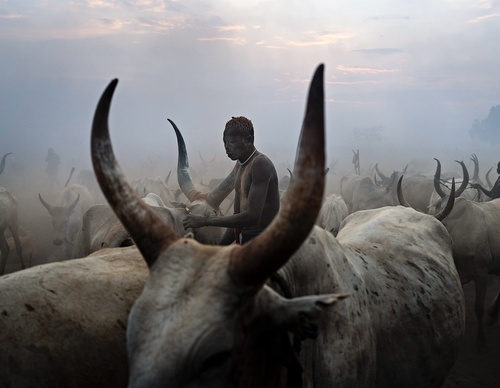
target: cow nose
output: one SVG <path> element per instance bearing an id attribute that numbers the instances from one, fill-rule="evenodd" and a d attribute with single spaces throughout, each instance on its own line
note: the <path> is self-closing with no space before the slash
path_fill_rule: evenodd
<path id="1" fill-rule="evenodd" d="M 63 245 L 62 244 L 62 240 L 60 239 L 56 239 L 53 241 L 54 245 L 59 246 Z"/>

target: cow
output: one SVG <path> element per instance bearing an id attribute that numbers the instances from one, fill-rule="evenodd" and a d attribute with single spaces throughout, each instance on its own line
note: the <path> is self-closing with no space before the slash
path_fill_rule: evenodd
<path id="1" fill-rule="evenodd" d="M 62 190 L 54 205 L 47 203 L 39 193 L 39 200 L 49 213 L 51 217 L 54 231 L 54 237 L 53 244 L 57 246 L 64 246 L 67 260 L 73 258 L 73 245 L 74 239 L 79 228 L 84 214 L 93 204 L 94 200 L 91 193 L 85 186 L 77 184 L 72 184 Z"/>
<path id="2" fill-rule="evenodd" d="M 130 235 L 116 216 L 111 208 L 106 204 L 97 204 L 89 208 L 83 216 L 81 224 L 74 241 L 74 258 L 80 258 L 85 257 L 92 253 L 104 248 L 125 247 L 133 245 L 133 241 Z M 208 244 L 217 244 L 221 237 L 221 228 L 210 227 L 194 229 L 184 229 L 182 222 L 184 218 L 188 213 L 200 214 L 207 216 L 211 216 L 215 214 L 211 208 L 204 206 L 200 206 L 196 203 L 186 205 L 178 203 L 178 207 L 167 207 L 159 196 L 153 193 L 148 193 L 142 200 L 147 204 L 160 216 L 162 220 L 168 224 L 181 235 L 192 233 L 194 238 L 198 241 Z"/>
<path id="3" fill-rule="evenodd" d="M 22 270 L 25 266 L 22 254 L 22 246 L 19 235 L 17 200 L 15 196 L 6 189 L 0 186 L 0 252 L 1 256 L 0 261 L 0 275 L 4 275 L 7 261 L 10 250 L 10 247 L 7 241 L 6 234 L 6 230 L 10 231 L 15 244 L 17 254 L 19 258 Z M 0 169 L 2 168 L 0 164 Z"/>
<path id="4" fill-rule="evenodd" d="M 244 245 L 217 246 L 201 244 L 191 238 L 183 237 L 162 221 L 140 198 L 126 181 L 116 161 L 109 137 L 108 118 L 111 100 L 118 81 L 112 80 L 99 100 L 92 125 L 92 159 L 97 179 L 108 202 L 133 238 L 149 269 L 149 275 L 143 290 L 130 312 L 127 328 L 127 344 L 130 370 L 129 387 L 161 386 L 192 387 L 270 386 L 339 387 L 440 387 L 453 364 L 465 323 L 463 291 L 453 262 L 450 236 L 440 221 L 432 216 L 399 206 L 357 212 L 345 218 L 337 237 L 314 225 L 322 202 L 325 178 L 323 65 L 319 65 L 312 81 L 288 198 L 269 227 L 254 239 Z M 276 280 L 274 288 L 265 283 L 271 277 Z M 322 337 L 317 341 L 304 341 L 318 335 Z M 442 219 L 446 214 L 439 213 L 437 218 Z M 293 344 L 287 333 L 293 333 Z"/>
<path id="5" fill-rule="evenodd" d="M 374 209 L 386 206 L 392 206 L 397 204 L 396 191 L 396 173 L 392 173 L 390 181 L 386 184 L 376 184 L 370 177 L 349 174 L 341 178 L 340 189 L 340 193 L 348 206 L 349 214 L 360 210 Z"/>
<path id="6" fill-rule="evenodd" d="M 154 193 L 158 195 L 162 200 L 166 204 L 176 200 L 175 195 L 172 191 L 167 185 L 170 173 L 167 178 L 163 179 L 160 177 L 153 178 L 149 177 L 143 177 L 132 182 L 133 186 L 139 195 L 139 196 L 144 197 L 150 193 Z"/>
<path id="7" fill-rule="evenodd" d="M 434 214 L 442 208 L 446 202 L 449 195 L 451 180 L 449 179 L 443 181 L 441 175 L 441 163 L 437 158 L 433 158 L 437 163 L 436 171 L 433 180 L 434 190 L 430 198 L 428 210 L 428 214 Z M 460 164 L 463 172 L 462 179 L 456 179 L 455 182 L 460 183 L 460 187 L 455 192 L 455 197 L 464 197 L 471 200 L 475 200 L 479 199 L 478 192 L 479 190 L 468 187 L 469 183 L 469 173 L 463 161 L 455 161 Z"/>
<path id="8" fill-rule="evenodd" d="M 402 183 L 402 189 L 405 193 L 405 198 L 412 208 L 421 212 L 425 213 L 429 213 L 429 204 L 431 200 L 432 193 L 434 192 L 434 179 L 424 176 L 417 175 L 413 176 L 405 177 Z"/>
<path id="9" fill-rule="evenodd" d="M 136 247 L 104 249 L 83 259 L 68 260 L 40 265 L 0 277 L 0 370 L 0 387 L 66 388 L 95 387 L 120 388 L 127 386 L 128 372 L 126 345 L 126 334 L 127 317 L 131 307 L 144 287 L 148 272 L 147 268 Z"/>
<path id="10" fill-rule="evenodd" d="M 348 215 L 348 211 L 347 206 L 344 200 L 341 195 L 337 194 L 330 194 L 324 199 L 317 219 L 315 224 L 330 232 L 335 236 L 336 236 L 339 230 L 342 220 Z"/>
<path id="11" fill-rule="evenodd" d="M 476 348 L 483 352 L 486 348 L 486 341 L 483 324 L 485 309 L 485 300 L 488 284 L 487 279 L 489 274 L 498 274 L 500 270 L 500 240 L 497 235 L 500 228 L 500 198 L 486 202 L 477 202 L 460 196 L 455 199 L 455 204 L 453 209 L 443 222 L 453 241 L 453 256 L 462 284 L 474 281 L 476 291 L 474 308 L 477 324 Z M 440 190 L 442 196 L 431 211 L 436 212 L 441 211 L 444 202 L 452 195 Z M 461 187 L 463 187 L 468 178 L 464 164 L 464 180 Z"/>

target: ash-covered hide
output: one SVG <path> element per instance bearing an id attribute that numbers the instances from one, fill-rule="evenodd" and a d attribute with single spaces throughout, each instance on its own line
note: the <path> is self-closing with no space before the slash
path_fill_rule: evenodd
<path id="1" fill-rule="evenodd" d="M 126 387 L 128 378 L 128 369 L 125 336 L 129 310 L 142 289 L 148 274 L 146 265 L 135 247 L 108 249 L 86 258 L 43 265 L 0 277 L 0 387 L 60 388 L 73 387 Z"/>

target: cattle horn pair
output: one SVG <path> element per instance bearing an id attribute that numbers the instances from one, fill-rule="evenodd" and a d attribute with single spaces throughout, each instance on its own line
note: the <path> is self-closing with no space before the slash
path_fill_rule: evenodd
<path id="1" fill-rule="evenodd" d="M 436 171 L 434 177 L 434 188 L 435 190 L 441 198 L 445 198 L 447 194 L 443 190 L 440 183 L 441 177 L 441 163 L 437 158 L 433 158 L 437 163 Z M 460 187 L 456 190 L 454 194 L 456 198 L 460 196 L 467 187 L 469 180 L 469 176 L 468 171 L 463 161 L 455 161 L 461 165 L 463 172 L 463 179 Z"/>
<path id="2" fill-rule="evenodd" d="M 278 214 L 266 230 L 247 244 L 234 246 L 230 256 L 230 271 L 242 282 L 249 285 L 262 285 L 271 274 L 283 265 L 300 246 L 313 226 L 320 209 L 324 190 L 324 172 L 325 166 L 324 101 L 323 78 L 324 65 L 320 65 L 316 70 L 310 86 L 304 121 L 299 141 L 292 181 L 288 190 L 290 200 L 285 200 Z M 162 221 L 158 215 L 142 201 L 125 179 L 115 157 L 109 136 L 108 119 L 111 100 L 118 81 L 114 79 L 103 92 L 96 109 L 92 125 L 91 146 L 92 160 L 97 179 L 105 197 L 116 214 L 136 243 L 148 266 L 152 266 L 161 253 L 182 236 Z"/>
<path id="3" fill-rule="evenodd" d="M 440 221 L 444 220 L 449 214 L 452 210 L 454 206 L 455 196 L 455 180 L 456 179 L 452 178 L 452 185 L 449 197 L 445 208 L 438 213 L 434 217 Z M 402 184 L 403 176 L 401 176 L 398 181 L 397 188 L 397 195 L 398 201 L 401 206 L 408 207 L 412 207 L 406 200 L 402 192 Z"/>

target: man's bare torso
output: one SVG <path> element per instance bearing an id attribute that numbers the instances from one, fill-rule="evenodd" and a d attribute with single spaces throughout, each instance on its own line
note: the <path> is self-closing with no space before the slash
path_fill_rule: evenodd
<path id="1" fill-rule="evenodd" d="M 242 228 L 246 230 L 263 229 L 267 227 L 279 210 L 279 195 L 277 174 L 273 164 L 266 155 L 256 152 L 249 162 L 243 165 L 237 163 L 235 167 L 235 190 L 236 196 L 234 208 L 234 213 L 239 213 L 248 209 L 248 200 L 254 177 L 252 176 L 256 171 L 252 168 L 256 160 L 260 159 L 259 163 L 264 161 L 268 165 L 266 173 L 268 174 L 268 184 L 267 197 L 258 224 Z"/>

